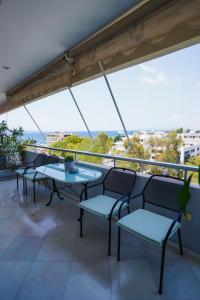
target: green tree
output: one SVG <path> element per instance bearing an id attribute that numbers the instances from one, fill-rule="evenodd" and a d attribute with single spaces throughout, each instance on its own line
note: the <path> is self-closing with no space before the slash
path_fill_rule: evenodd
<path id="1" fill-rule="evenodd" d="M 163 162 L 174 163 L 179 163 L 180 159 L 180 152 L 179 150 L 183 142 L 181 137 L 179 137 L 176 131 L 170 131 L 167 135 L 165 139 L 163 141 L 162 146 L 163 148 L 162 153 L 158 153 L 156 157 L 156 160 Z M 175 176 L 182 177 L 182 173 L 181 171 L 177 171 L 169 168 L 164 171 L 171 175 Z M 154 174 L 155 173 L 163 173 L 163 168 L 153 167 L 150 168 L 150 173 Z"/>
<path id="2" fill-rule="evenodd" d="M 62 141 L 57 142 L 52 144 L 52 147 L 63 149 L 69 149 L 74 150 L 85 151 L 104 154 L 108 153 L 111 148 L 113 144 L 113 139 L 109 137 L 108 136 L 108 135 L 104 133 L 100 133 L 93 141 L 91 138 L 85 137 L 80 137 L 76 135 L 72 135 L 67 137 Z M 79 154 L 79 160 L 94 163 L 98 163 L 96 164 L 102 163 L 103 159 L 93 156 Z M 67 152 L 65 155 L 62 151 L 56 151 L 55 154 L 61 156 L 67 156 Z"/>
<path id="3" fill-rule="evenodd" d="M 126 151 L 125 157 L 126 156 L 130 158 L 147 159 L 151 158 L 150 157 L 150 154 L 148 150 L 144 148 L 144 147 L 140 141 L 139 137 L 135 135 L 131 139 L 131 146 L 129 145 L 127 140 L 125 140 L 124 144 Z M 140 164 L 136 163 L 124 162 L 120 161 L 119 163 L 118 161 L 118 165 L 122 167 L 125 167 L 133 169 L 137 171 L 144 171 L 145 167 Z"/>
<path id="4" fill-rule="evenodd" d="M 194 157 L 190 157 L 187 163 L 185 164 L 192 166 L 196 166 L 200 168 L 200 155 Z M 190 172 L 190 174 L 193 174 L 192 178 L 192 182 L 194 183 L 198 183 L 199 179 L 198 174 L 197 172 Z"/>
<path id="5" fill-rule="evenodd" d="M 22 154 L 27 142 L 24 140 L 22 140 L 23 133 L 23 129 L 21 127 L 13 129 L 9 129 L 6 122 L 2 121 L 1 123 L 0 121 L 0 167 L 3 168 L 8 168 L 6 167 L 12 168 L 16 167 L 16 165 L 20 163 L 21 157 Z"/>
<path id="6" fill-rule="evenodd" d="M 176 133 L 180 134 L 183 133 L 183 128 L 181 127 L 177 129 L 176 128 Z"/>
<path id="7" fill-rule="evenodd" d="M 179 150 L 182 144 L 183 144 L 182 139 L 181 137 L 178 137 L 177 133 L 174 131 L 170 131 L 167 135 L 167 136 L 164 143 L 164 151 L 159 156 L 159 161 L 174 163 L 179 163 L 180 155 L 180 150 Z"/>
<path id="8" fill-rule="evenodd" d="M 114 137 L 114 142 L 122 141 L 122 138 L 120 134 Z"/>

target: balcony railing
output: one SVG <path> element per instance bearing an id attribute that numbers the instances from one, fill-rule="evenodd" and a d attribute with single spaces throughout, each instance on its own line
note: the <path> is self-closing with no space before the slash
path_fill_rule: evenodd
<path id="1" fill-rule="evenodd" d="M 136 163 L 140 165 L 141 167 L 142 165 L 155 166 L 161 168 L 168 168 L 173 170 L 182 171 L 183 171 L 184 175 L 184 179 L 188 177 L 188 172 L 198 172 L 199 168 L 195 166 L 191 166 L 180 164 L 162 162 L 149 160 L 135 158 L 131 158 L 117 155 L 103 154 L 77 150 L 65 149 L 52 147 L 37 145 L 28 145 L 29 148 L 41 150 L 47 150 L 52 154 L 55 152 L 61 152 L 63 157 L 67 153 L 74 154 L 76 159 L 74 160 L 79 161 L 78 155 L 80 155 L 91 156 L 109 160 L 112 161 L 114 166 L 116 166 L 118 161 L 122 161 L 132 163 Z"/>

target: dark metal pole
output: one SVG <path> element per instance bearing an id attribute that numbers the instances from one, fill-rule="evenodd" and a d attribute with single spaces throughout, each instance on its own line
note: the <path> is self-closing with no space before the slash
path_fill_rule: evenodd
<path id="1" fill-rule="evenodd" d="M 38 129 L 43 138 L 46 140 L 46 137 L 38 125 L 29 111 L 25 105 L 26 104 L 23 105 L 26 111 L 34 123 Z"/>
<path id="2" fill-rule="evenodd" d="M 109 91 L 115 107 L 116 109 L 120 120 L 124 131 L 128 141 L 129 145 L 131 145 L 131 142 L 128 135 L 125 125 L 123 120 L 119 109 L 113 93 L 110 85 L 106 74 L 103 67 L 102 63 L 99 60 L 98 62 L 99 66 L 104 78 Z"/>
<path id="3" fill-rule="evenodd" d="M 72 92 L 71 88 L 69 88 L 69 91 L 74 102 L 77 108 L 82 120 L 83 121 L 86 128 L 89 134 L 89 135 L 93 141 L 93 138 L 90 131 L 88 126 L 83 115 L 77 102 L 73 93 Z"/>

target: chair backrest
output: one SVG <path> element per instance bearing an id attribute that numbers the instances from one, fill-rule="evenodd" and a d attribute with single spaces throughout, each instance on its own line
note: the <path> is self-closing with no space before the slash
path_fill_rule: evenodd
<path id="1" fill-rule="evenodd" d="M 179 200 L 180 196 L 180 192 L 184 184 L 184 180 L 179 178 L 174 177 L 165 175 L 152 175 L 147 182 L 144 188 L 142 193 L 143 195 L 143 207 L 144 209 L 146 203 L 149 203 L 153 205 L 159 206 L 166 209 L 178 212 L 180 211 L 180 202 Z"/>
<path id="2" fill-rule="evenodd" d="M 55 155 L 51 155 L 47 157 L 45 164 L 50 164 L 59 163 L 59 157 Z"/>
<path id="3" fill-rule="evenodd" d="M 34 167 L 38 167 L 45 164 L 47 159 L 47 155 L 43 153 L 39 153 L 41 154 L 38 154 L 34 161 Z"/>
<path id="4" fill-rule="evenodd" d="M 136 179 L 136 172 L 133 170 L 123 168 L 113 167 L 108 172 L 103 181 L 103 190 L 104 192 L 107 191 L 116 193 L 122 195 L 128 194 L 131 195 L 131 193 L 134 187 Z"/>

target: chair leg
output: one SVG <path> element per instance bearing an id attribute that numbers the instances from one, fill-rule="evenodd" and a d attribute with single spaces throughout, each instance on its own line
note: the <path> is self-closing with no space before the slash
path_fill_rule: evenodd
<path id="1" fill-rule="evenodd" d="M 24 184 L 24 177 L 22 177 L 23 185 L 23 195 L 25 195 Z"/>
<path id="2" fill-rule="evenodd" d="M 82 224 L 83 218 L 83 213 L 84 211 L 81 207 L 80 209 L 80 237 L 83 237 L 83 229 L 82 231 L 83 227 L 82 225 L 84 224 Z"/>
<path id="3" fill-rule="evenodd" d="M 164 243 L 162 249 L 161 263 L 160 270 L 160 274 L 159 289 L 159 294 L 162 294 L 163 278 L 164 268 L 165 255 L 166 243 Z"/>
<path id="4" fill-rule="evenodd" d="M 35 191 L 35 181 L 33 181 L 33 194 L 34 204 L 36 202 Z"/>
<path id="5" fill-rule="evenodd" d="M 180 254 L 183 255 L 183 249 L 182 245 L 181 232 L 179 227 L 178 232 L 179 246 L 180 250 Z"/>
<path id="6" fill-rule="evenodd" d="M 17 191 L 19 188 L 19 182 L 18 173 L 16 177 L 17 181 Z"/>
<path id="7" fill-rule="evenodd" d="M 108 239 L 108 256 L 112 255 L 111 254 L 111 218 L 109 218 L 108 222 L 109 220 L 109 224 Z"/>
<path id="8" fill-rule="evenodd" d="M 117 253 L 117 260 L 120 261 L 120 257 L 121 243 L 121 229 L 122 228 L 118 227 L 118 238 Z"/>
<path id="9" fill-rule="evenodd" d="M 28 194 L 27 181 L 25 178 L 25 183 L 26 195 L 27 197 Z"/>

